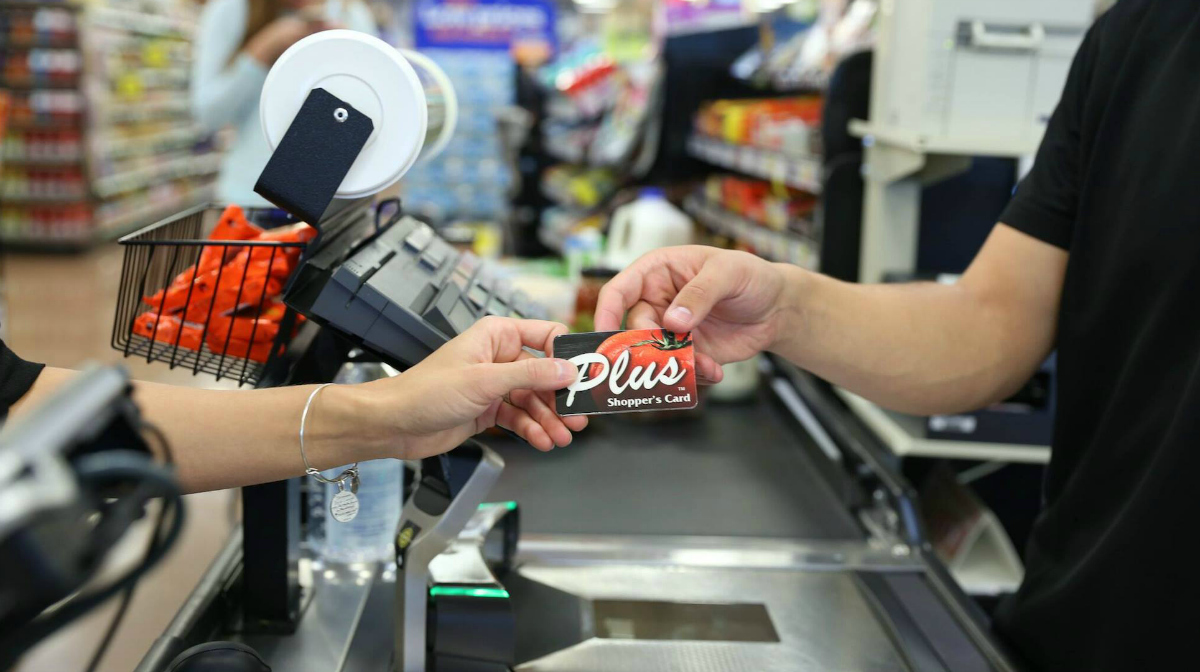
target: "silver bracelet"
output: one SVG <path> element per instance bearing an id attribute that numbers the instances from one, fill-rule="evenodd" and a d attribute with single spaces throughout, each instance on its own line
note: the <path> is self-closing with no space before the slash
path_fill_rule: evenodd
<path id="1" fill-rule="evenodd" d="M 305 428 L 308 414 L 314 400 L 320 392 L 334 383 L 324 383 L 315 388 L 309 396 L 303 410 L 300 422 L 299 439 L 301 456 L 306 468 L 305 473 L 319 482 L 330 484 L 341 484 L 346 478 L 357 479 L 358 473 L 358 461 L 331 479 L 323 476 L 319 470 L 311 466 L 307 458 L 305 450 Z"/>

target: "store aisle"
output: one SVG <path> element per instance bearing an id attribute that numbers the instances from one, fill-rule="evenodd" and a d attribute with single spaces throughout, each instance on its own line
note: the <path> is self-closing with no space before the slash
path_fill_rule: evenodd
<path id="1" fill-rule="evenodd" d="M 76 368 L 88 362 L 125 365 L 135 379 L 166 383 L 232 389 L 228 383 L 214 381 L 210 376 L 192 376 L 191 372 L 124 358 L 110 346 L 112 322 L 121 270 L 122 250 L 117 244 L 106 244 L 86 254 L 45 256 L 0 253 L 0 331 L 6 343 L 22 357 L 54 366 Z M 235 490 L 188 496 L 188 521 L 181 540 L 162 564 L 140 583 L 132 605 L 100 669 L 104 672 L 129 672 L 176 612 L 222 545 L 233 525 Z M 117 605 L 110 603 L 43 644 L 22 661 L 16 672 L 53 672 L 84 669 Z"/>

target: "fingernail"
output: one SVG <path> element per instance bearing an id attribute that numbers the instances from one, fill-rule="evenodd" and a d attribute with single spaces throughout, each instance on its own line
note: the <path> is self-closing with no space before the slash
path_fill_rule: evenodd
<path id="1" fill-rule="evenodd" d="M 558 380 L 571 381 L 575 378 L 577 371 L 575 367 L 568 361 L 561 359 L 557 359 L 555 360 L 556 373 Z"/>
<path id="2" fill-rule="evenodd" d="M 681 306 L 673 307 L 666 313 L 666 317 L 670 318 L 683 325 L 689 325 L 693 316 L 692 312 L 688 308 Z"/>

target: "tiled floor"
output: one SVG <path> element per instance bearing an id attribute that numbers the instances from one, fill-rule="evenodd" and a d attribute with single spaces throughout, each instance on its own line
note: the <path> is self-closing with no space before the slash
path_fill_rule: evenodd
<path id="1" fill-rule="evenodd" d="M 168 369 L 165 365 L 126 360 L 109 346 L 122 258 L 119 246 L 111 244 L 84 255 L 45 256 L 0 254 L 0 334 L 8 345 L 22 357 L 56 366 L 74 368 L 88 362 L 125 364 L 134 378 L 184 385 L 223 387 L 210 377 L 193 377 L 189 371 Z M 233 491 L 188 496 L 188 522 L 181 540 L 162 565 L 140 583 L 133 603 L 100 669 L 106 672 L 130 672 L 175 613 L 223 543 L 232 527 Z M 74 672 L 85 667 L 116 606 L 110 603 L 41 645 L 21 662 L 17 672 Z"/>

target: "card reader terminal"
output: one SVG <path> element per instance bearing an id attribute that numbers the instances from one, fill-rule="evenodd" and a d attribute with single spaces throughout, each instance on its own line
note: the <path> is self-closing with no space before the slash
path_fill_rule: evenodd
<path id="1" fill-rule="evenodd" d="M 406 217 L 357 245 L 340 261 L 328 254 L 319 254 L 310 259 L 286 299 L 293 308 L 354 338 L 369 348 L 403 366 L 412 366 L 486 315 L 543 319 L 546 313 L 475 255 L 456 250 L 422 222 Z"/>

